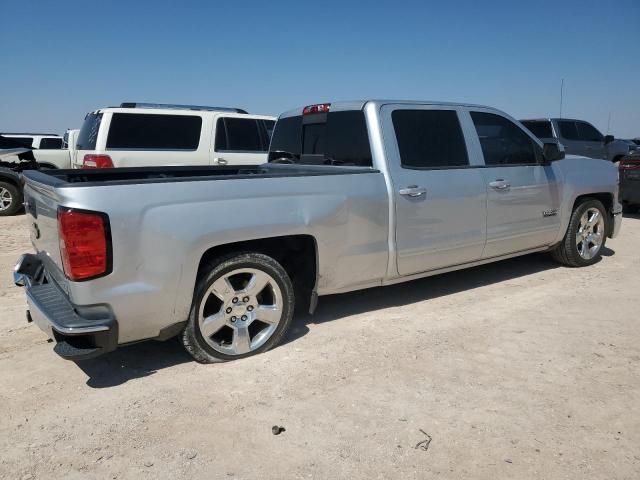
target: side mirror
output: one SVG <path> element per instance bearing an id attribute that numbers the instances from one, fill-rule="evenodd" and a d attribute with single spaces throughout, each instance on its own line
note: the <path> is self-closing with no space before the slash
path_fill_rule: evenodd
<path id="1" fill-rule="evenodd" d="M 543 156 L 546 163 L 550 163 L 554 161 L 564 159 L 565 155 L 564 146 L 556 142 L 545 142 L 543 148 Z"/>
<path id="2" fill-rule="evenodd" d="M 612 135 L 605 135 L 604 140 L 604 144 L 606 145 L 614 141 L 615 139 L 616 138 Z"/>

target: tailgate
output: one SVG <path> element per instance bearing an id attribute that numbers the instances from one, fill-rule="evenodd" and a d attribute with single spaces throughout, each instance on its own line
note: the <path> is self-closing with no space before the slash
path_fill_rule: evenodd
<path id="1" fill-rule="evenodd" d="M 59 247 L 57 215 L 58 205 L 58 197 L 54 188 L 27 178 L 24 193 L 26 218 L 29 226 L 31 242 L 38 254 L 47 259 L 46 265 L 47 269 L 54 268 L 58 271 L 53 274 L 63 272 L 61 256 Z"/>

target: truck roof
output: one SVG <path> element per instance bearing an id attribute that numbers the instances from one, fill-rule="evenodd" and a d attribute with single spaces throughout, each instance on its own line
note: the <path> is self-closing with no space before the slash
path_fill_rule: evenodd
<path id="1" fill-rule="evenodd" d="M 273 119 L 276 117 L 265 115 L 257 115 L 240 112 L 235 109 L 217 109 L 213 107 L 207 109 L 177 108 L 167 107 L 169 108 L 159 107 L 105 107 L 94 110 L 90 112 L 95 114 L 108 112 L 117 113 L 152 113 L 162 115 L 200 115 L 209 113 L 212 114 L 229 114 L 241 116 L 249 116 L 250 118 L 265 119 Z"/>
<path id="2" fill-rule="evenodd" d="M 0 135 L 23 136 L 36 136 L 57 137 L 55 138 L 60 137 L 60 135 L 53 133 L 44 133 L 22 132 L 0 132 Z"/>
<path id="3" fill-rule="evenodd" d="M 387 104 L 429 105 L 450 106 L 458 106 L 482 108 L 498 111 L 498 109 L 491 107 L 463 102 L 446 102 L 440 101 L 418 100 L 370 99 L 343 101 L 330 102 L 326 102 L 331 104 L 330 111 L 361 110 L 368 104 L 373 104 L 380 106 Z M 280 119 L 301 114 L 304 107 L 301 107 L 284 112 L 280 115 Z M 324 102 L 317 102 L 318 105 Z"/>
<path id="4" fill-rule="evenodd" d="M 563 118 L 555 117 L 551 117 L 547 118 L 531 118 L 523 119 L 519 120 L 522 122 L 527 121 L 559 121 L 557 120 L 564 121 L 574 121 L 587 122 L 585 121 L 587 120 L 562 117 Z"/>

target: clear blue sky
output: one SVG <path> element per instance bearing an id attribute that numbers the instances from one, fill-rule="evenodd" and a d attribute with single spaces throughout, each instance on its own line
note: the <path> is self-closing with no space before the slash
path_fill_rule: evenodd
<path id="1" fill-rule="evenodd" d="M 565 79 L 564 115 L 588 119 L 605 132 L 611 112 L 611 133 L 622 138 L 640 136 L 640 0 L 489 1 L 316 1 L 161 1 L 0 1 L 0 42 L 3 60 L 0 72 L 0 131 L 39 130 L 62 132 L 67 128 L 79 127 L 87 111 L 128 101 L 205 104 L 242 107 L 256 113 L 276 114 L 291 108 L 315 102 L 373 97 L 463 101 L 493 105 L 517 117 L 558 116 L 560 80 Z"/>

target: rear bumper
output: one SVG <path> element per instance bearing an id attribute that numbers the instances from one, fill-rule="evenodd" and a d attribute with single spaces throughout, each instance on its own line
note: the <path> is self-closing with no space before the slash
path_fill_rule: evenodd
<path id="1" fill-rule="evenodd" d="M 72 304 L 68 297 L 58 285 L 48 278 L 41 260 L 34 254 L 23 254 L 14 268 L 14 281 L 17 286 L 24 286 L 28 305 L 27 320 L 34 323 L 57 343 L 53 350 L 64 359 L 77 361 L 93 358 L 116 349 L 118 344 L 118 324 L 109 307 L 105 305 L 79 306 Z"/>

